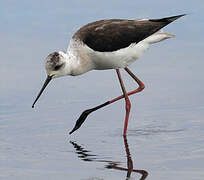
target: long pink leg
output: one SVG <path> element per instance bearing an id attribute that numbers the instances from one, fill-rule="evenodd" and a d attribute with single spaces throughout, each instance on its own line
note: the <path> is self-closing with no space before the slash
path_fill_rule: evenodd
<path id="1" fill-rule="evenodd" d="M 71 134 L 79 128 L 80 128 L 80 127 L 83 123 L 87 117 L 90 113 L 99 109 L 105 106 L 113 103 L 125 97 L 124 94 L 122 95 L 117 97 L 102 104 L 90 109 L 85 110 L 80 116 L 76 122 L 75 126 L 69 134 Z M 127 73 L 136 81 L 139 86 L 139 87 L 134 90 L 130 91 L 126 93 L 127 95 L 128 96 L 129 96 L 142 91 L 145 87 L 144 83 L 140 80 L 126 67 L 127 68 L 124 68 Z M 126 124 L 125 126 L 127 126 Z"/>
<path id="2" fill-rule="evenodd" d="M 119 69 L 116 69 L 116 70 L 118 77 L 121 87 L 122 91 L 123 91 L 123 95 L 125 99 L 126 112 L 125 121 L 124 127 L 123 136 L 126 136 L 127 132 L 127 129 L 129 117 L 131 106 L 131 104 L 126 91 L 121 75 Z"/>
<path id="3" fill-rule="evenodd" d="M 132 78 L 136 81 L 139 86 L 139 87 L 134 90 L 128 92 L 127 95 L 129 96 L 142 91 L 145 87 L 144 83 L 140 80 L 126 67 L 127 68 L 124 68 Z M 119 96 L 109 101 L 109 103 L 112 103 L 121 99 L 124 98 L 124 95 L 120 95 L 122 96 Z"/>

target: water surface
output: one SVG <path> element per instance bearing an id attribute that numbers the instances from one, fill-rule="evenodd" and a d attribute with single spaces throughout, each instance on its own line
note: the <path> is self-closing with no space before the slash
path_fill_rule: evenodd
<path id="1" fill-rule="evenodd" d="M 62 1 L 56 3 L 33 1 L 34 2 L 3 1 L 0 11 L 3 24 L 0 29 L 1 39 L 1 52 L 0 81 L 1 85 L 0 108 L 0 179 L 9 180 L 45 179 L 56 180 L 123 180 L 127 179 L 176 180 L 204 180 L 203 166 L 204 162 L 204 100 L 203 69 L 204 65 L 203 56 L 203 8 L 203 2 L 170 1 L 148 2 L 148 8 L 146 2 L 106 1 L 97 2 L 89 0 L 85 2 L 79 1 Z M 69 132 L 73 127 L 77 119 L 84 110 L 105 102 L 121 94 L 118 80 L 114 70 L 102 71 L 93 71 L 78 77 L 66 77 L 54 80 L 47 88 L 33 110 L 30 106 L 40 89 L 46 76 L 44 70 L 44 59 L 48 53 L 57 50 L 66 50 L 68 42 L 75 30 L 82 25 L 94 20 L 105 18 L 135 18 L 160 17 L 191 12 L 196 12 L 168 26 L 165 30 L 177 35 L 177 37 L 154 45 L 141 59 L 133 64 L 130 68 L 147 86 L 144 91 L 131 97 L 132 107 L 128 129 L 128 135 L 126 140 L 122 135 L 125 112 L 125 108 L 123 99 L 90 115 L 80 129 L 70 136 Z M 122 74 L 128 91 L 136 87 L 135 82 L 122 70 Z"/>

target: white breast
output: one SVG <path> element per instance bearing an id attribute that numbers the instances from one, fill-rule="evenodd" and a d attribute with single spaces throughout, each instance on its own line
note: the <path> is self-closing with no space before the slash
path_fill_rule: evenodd
<path id="1" fill-rule="evenodd" d="M 74 68 L 76 72 L 76 73 L 80 74 L 84 73 L 93 69 L 100 70 L 110 69 L 123 68 L 128 66 L 142 56 L 144 53 L 148 48 L 150 44 L 158 42 L 175 36 L 171 34 L 163 32 L 164 31 L 158 31 L 152 35 L 136 44 L 135 43 L 125 48 L 112 52 L 103 52 L 95 51 L 83 43 L 81 42 L 74 41 L 72 40 L 68 49 L 68 52 L 72 52 L 72 53 L 76 58 L 75 63 L 73 64 L 78 65 Z"/>

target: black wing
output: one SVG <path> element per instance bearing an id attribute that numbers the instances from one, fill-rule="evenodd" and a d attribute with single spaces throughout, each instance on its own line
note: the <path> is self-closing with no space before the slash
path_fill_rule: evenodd
<path id="1" fill-rule="evenodd" d="M 170 23 L 184 15 L 183 13 L 183 15 L 175 16 L 160 19 L 140 20 L 142 21 L 134 20 L 127 20 L 117 19 L 103 20 L 97 21 L 86 25 L 81 28 L 74 34 L 73 38 L 79 39 L 85 43 L 85 44 L 91 48 L 96 51 L 105 52 L 110 52 L 118 50 L 122 48 L 128 47 L 131 43 L 137 43 L 141 41 L 159 30 Z"/>

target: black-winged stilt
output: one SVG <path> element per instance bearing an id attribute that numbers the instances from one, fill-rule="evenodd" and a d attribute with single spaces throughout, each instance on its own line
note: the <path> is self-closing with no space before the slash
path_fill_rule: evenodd
<path id="1" fill-rule="evenodd" d="M 116 19 L 102 20 L 90 23 L 80 28 L 73 36 L 68 47 L 67 52 L 60 51 L 52 53 L 46 58 L 45 68 L 47 73 L 47 78 L 42 88 L 32 106 L 33 107 L 45 88 L 52 79 L 67 75 L 76 76 L 87 72 L 91 70 L 96 70 L 115 69 L 122 89 L 123 95 L 113 99 L 93 108 L 85 110 L 78 119 L 75 126 L 70 134 L 79 128 L 89 114 L 94 111 L 125 97 L 126 111 L 125 122 L 123 134 L 125 137 L 127 133 L 127 128 L 131 104 L 128 96 L 144 90 L 145 86 L 130 70 L 128 66 L 140 57 L 148 49 L 149 45 L 176 36 L 162 31 L 161 29 L 165 26 L 186 14 L 158 19 L 140 20 L 132 20 Z M 139 87 L 133 91 L 127 92 L 120 74 L 120 68 L 122 68 L 135 80 Z"/>

